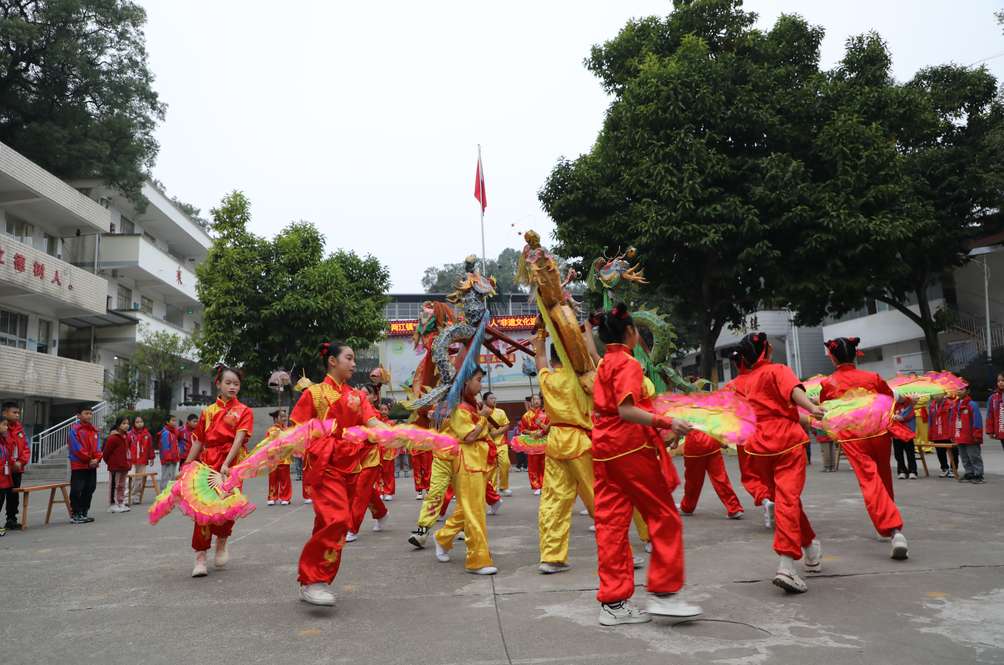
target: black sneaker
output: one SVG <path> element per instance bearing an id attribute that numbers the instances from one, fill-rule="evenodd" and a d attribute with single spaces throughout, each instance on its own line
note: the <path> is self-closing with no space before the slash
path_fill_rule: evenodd
<path id="1" fill-rule="evenodd" d="M 73 514 L 71 517 L 71 523 L 76 524 L 83 524 L 84 522 L 82 516 L 78 514 Z"/>
<path id="2" fill-rule="evenodd" d="M 89 516 L 85 514 L 84 513 L 81 517 L 82 522 L 85 523 L 91 523 L 95 521 L 95 518 Z"/>
<path id="3" fill-rule="evenodd" d="M 13 522 L 7 522 L 4 527 L 5 530 L 10 531 L 17 531 L 21 530 L 21 525 L 17 521 Z"/>
<path id="4" fill-rule="evenodd" d="M 972 478 L 970 482 L 974 484 L 984 484 L 985 482 L 983 476 L 977 476 L 973 478 Z"/>
<path id="5" fill-rule="evenodd" d="M 418 549 L 423 549 L 427 540 L 429 529 L 425 527 L 417 527 L 410 535 L 408 541 L 412 546 Z"/>

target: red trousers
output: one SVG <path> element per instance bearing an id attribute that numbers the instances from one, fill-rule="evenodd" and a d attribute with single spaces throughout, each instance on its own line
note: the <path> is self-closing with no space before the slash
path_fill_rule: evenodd
<path id="1" fill-rule="evenodd" d="M 652 552 L 648 569 L 647 590 L 653 593 L 672 593 L 680 590 L 684 582 L 684 552 L 681 520 L 660 463 L 653 449 L 643 449 L 608 461 L 594 461 L 595 481 L 595 520 L 600 584 L 597 599 L 602 603 L 613 603 L 630 598 L 634 592 L 633 556 L 629 542 L 629 531 L 635 507 L 641 513 L 650 531 Z"/>
<path id="2" fill-rule="evenodd" d="M 889 435 L 857 441 L 841 443 L 842 452 L 847 458 L 857 477 L 867 511 L 878 533 L 884 537 L 890 537 L 894 530 L 903 529 L 903 520 L 894 501 L 893 480 L 890 459 L 892 441 Z"/>
<path id="3" fill-rule="evenodd" d="M 743 446 L 737 446 L 737 451 L 741 477 L 741 483 L 746 490 L 754 500 L 755 506 L 761 506 L 764 499 L 768 499 L 773 500 L 773 493 L 768 486 L 760 476 L 755 461 L 757 458 L 746 453 Z"/>
<path id="4" fill-rule="evenodd" d="M 192 543 L 192 548 L 197 552 L 202 552 L 210 549 L 213 535 L 218 538 L 228 538 L 232 532 L 234 521 L 229 521 L 221 525 L 202 526 L 194 524 Z M 200 454 L 199 460 L 218 471 L 220 470 L 229 452 L 229 446 L 205 447 Z"/>
<path id="5" fill-rule="evenodd" d="M 501 497 L 494 487 L 492 483 L 488 482 L 486 486 L 485 501 L 487 505 L 493 505 L 499 501 Z M 451 501 L 455 497 L 453 485 L 451 484 L 444 495 L 442 504 L 440 510 L 440 516 L 445 516 Z"/>
<path id="6" fill-rule="evenodd" d="M 531 490 L 537 490 L 542 488 L 544 477 L 546 455 L 542 454 L 536 454 L 534 455 L 528 455 L 528 473 Z"/>
<path id="7" fill-rule="evenodd" d="M 324 471 L 323 477 L 320 483 L 312 488 L 315 517 L 312 535 L 303 548 L 299 562 L 298 579 L 301 584 L 325 583 L 330 584 L 337 574 L 341 561 L 341 554 L 351 519 L 349 488 L 354 476 L 328 467 Z"/>
<path id="8" fill-rule="evenodd" d="M 268 476 L 268 493 L 267 498 L 271 501 L 290 501 L 292 497 L 292 486 L 290 474 L 290 465 L 284 464 L 276 467 Z"/>
<path id="9" fill-rule="evenodd" d="M 684 469 L 685 483 L 684 496 L 680 505 L 680 511 L 691 514 L 696 508 L 704 484 L 705 474 L 709 478 L 716 493 L 728 513 L 732 514 L 744 510 L 733 489 L 727 474 L 721 450 L 708 455 L 692 457 L 684 457 Z"/>
<path id="10" fill-rule="evenodd" d="M 307 483 L 306 478 L 309 468 L 305 455 L 303 461 L 302 478 L 304 478 L 301 487 L 303 500 L 312 499 L 312 493 L 311 486 Z"/>
<path id="11" fill-rule="evenodd" d="M 417 493 L 429 489 L 430 485 L 433 455 L 431 451 L 411 453 L 411 459 L 415 489 Z"/>
<path id="12" fill-rule="evenodd" d="M 351 474 L 349 489 L 351 518 L 350 529 L 353 533 L 358 533 L 365 515 L 367 508 L 369 508 L 374 519 L 381 519 L 387 515 L 388 511 L 380 496 L 374 490 L 382 472 L 382 466 L 375 466 L 364 469 L 356 474 Z"/>
<path id="13" fill-rule="evenodd" d="M 802 557 L 802 548 L 807 547 L 815 537 L 812 527 L 802 508 L 800 496 L 804 487 L 807 461 L 802 445 L 781 454 L 772 456 L 748 456 L 754 472 L 765 484 L 770 496 L 775 497 L 775 524 L 774 551 L 780 555 L 785 555 L 797 560 Z"/>
<path id="14" fill-rule="evenodd" d="M 396 459 L 382 459 L 381 464 L 380 489 L 382 494 L 387 495 L 394 495 L 396 491 L 395 466 Z"/>

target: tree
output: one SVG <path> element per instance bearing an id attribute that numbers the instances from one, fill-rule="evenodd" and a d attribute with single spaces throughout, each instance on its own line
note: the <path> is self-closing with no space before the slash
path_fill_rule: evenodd
<path id="1" fill-rule="evenodd" d="M 820 130 L 809 162 L 812 168 L 788 194 L 800 200 L 802 236 L 785 251 L 790 269 L 818 275 L 820 279 L 791 280 L 783 290 L 788 303 L 798 310 L 801 323 L 816 323 L 827 315 L 840 315 L 874 299 L 889 305 L 922 328 L 933 366 L 944 368 L 938 334 L 947 327 L 952 312 L 931 310 L 930 289 L 968 259 L 968 242 L 998 223 L 1004 184 L 1000 167 L 1004 154 L 1004 113 L 995 78 L 985 70 L 949 65 L 923 69 L 907 84 L 896 83 L 891 76 L 891 58 L 881 38 L 874 33 L 849 39 L 844 60 L 829 74 L 823 97 Z"/>
<path id="2" fill-rule="evenodd" d="M 164 117 L 165 108 L 152 88 L 153 76 L 148 67 L 143 29 L 147 14 L 138 4 L 125 0 L 27 0 L 0 3 L 0 139 L 60 178 L 99 177 L 136 200 L 159 149 L 153 133 L 157 122 Z"/>
<path id="3" fill-rule="evenodd" d="M 325 256 L 325 239 L 310 222 L 288 224 L 271 242 L 249 232 L 250 202 L 241 192 L 233 192 L 212 210 L 212 230 L 217 236 L 206 260 L 197 267 L 199 300 L 205 305 L 202 333 L 197 341 L 201 357 L 208 365 L 219 360 L 244 367 L 245 391 L 262 398 L 268 393 L 265 383 L 270 372 L 282 366 L 294 373 L 318 368 L 318 347 L 323 340 L 342 340 L 357 348 L 365 348 L 381 337 L 384 329 L 383 309 L 389 284 L 389 273 L 377 259 L 343 250 Z"/>
<path id="4" fill-rule="evenodd" d="M 194 350 L 194 345 L 190 338 L 165 331 L 150 332 L 145 326 L 139 330 L 140 338 L 130 363 L 131 369 L 154 379 L 158 385 L 154 398 L 155 408 L 170 412 L 172 408 L 174 388 L 185 374 L 191 371 L 196 363 L 188 358 Z"/>
<path id="5" fill-rule="evenodd" d="M 521 252 L 513 248 L 505 248 L 496 259 L 488 259 L 487 264 L 487 275 L 495 277 L 497 283 L 496 289 L 499 296 L 506 296 L 519 293 L 525 293 L 524 289 L 515 282 L 516 268 Z M 422 286 L 427 293 L 447 293 L 452 292 L 457 282 L 464 276 L 464 262 L 445 264 L 439 267 L 433 266 L 426 268 L 422 280 Z"/>
<path id="6" fill-rule="evenodd" d="M 105 381 L 105 396 L 114 412 L 134 409 L 141 395 L 138 374 L 129 361 L 124 361 L 116 370 L 112 376 Z"/>
<path id="7" fill-rule="evenodd" d="M 753 28 L 757 15 L 742 10 L 740 0 L 677 0 L 674 12 L 664 19 L 651 17 L 629 22 L 613 40 L 594 48 L 586 64 L 614 98 L 592 151 L 572 161 L 561 158 L 538 195 L 543 206 L 555 222 L 559 254 L 589 259 L 636 245 L 650 280 L 670 290 L 699 325 L 702 376 L 712 378 L 715 342 L 726 323 L 740 324 L 745 316 L 771 298 L 780 279 L 781 254 L 772 242 L 780 204 L 798 171 L 799 156 L 810 140 L 821 79 L 817 64 L 823 31 L 796 17 L 781 16 L 768 33 Z"/>

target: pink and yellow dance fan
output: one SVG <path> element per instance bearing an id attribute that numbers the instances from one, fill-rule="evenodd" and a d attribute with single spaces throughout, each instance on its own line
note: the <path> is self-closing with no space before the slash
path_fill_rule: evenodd
<path id="1" fill-rule="evenodd" d="M 756 417 L 752 407 L 747 401 L 732 390 L 725 389 L 707 393 L 696 392 L 684 394 L 674 393 L 662 393 L 652 399 L 653 412 L 675 419 L 681 419 L 688 422 L 696 429 L 729 446 L 743 445 L 754 434 L 756 427 Z"/>
<path id="2" fill-rule="evenodd" d="M 540 438 L 534 437 L 529 434 L 521 434 L 511 438 L 509 444 L 512 449 L 516 452 L 531 455 L 535 455 L 544 454 L 546 450 L 547 438 L 546 436 Z"/>
<path id="3" fill-rule="evenodd" d="M 876 393 L 863 388 L 857 388 L 849 391 L 839 398 L 826 401 L 822 405 L 826 413 L 820 421 L 813 421 L 813 426 L 821 429 L 833 440 L 845 441 L 873 437 L 887 432 L 891 428 L 894 405 L 894 397 Z"/>
<path id="4" fill-rule="evenodd" d="M 255 510 L 255 505 L 238 489 L 223 489 L 224 479 L 220 473 L 200 462 L 192 462 L 184 467 L 177 480 L 160 493 L 148 512 L 149 521 L 154 524 L 165 516 L 175 507 L 201 526 L 223 523 L 245 517 Z"/>
<path id="5" fill-rule="evenodd" d="M 348 443 L 363 443 L 368 442 L 377 444 L 389 449 L 407 449 L 415 451 L 432 451 L 448 453 L 456 453 L 459 449 L 459 441 L 450 435 L 433 430 L 407 424 L 401 424 L 382 428 L 378 427 L 358 426 L 345 429 L 342 436 Z"/>
<path id="6" fill-rule="evenodd" d="M 922 398 L 935 399 L 946 396 L 952 397 L 957 395 L 969 385 L 966 381 L 950 372 L 930 372 L 920 375 L 915 374 L 901 375 L 887 381 L 898 399 L 909 398 L 921 399 Z"/>
<path id="7" fill-rule="evenodd" d="M 223 489 L 228 490 L 239 485 L 243 480 L 273 471 L 277 466 L 295 456 L 301 458 L 311 442 L 333 432 L 337 421 L 333 419 L 325 420 L 312 419 L 301 425 L 288 428 L 261 441 L 237 464 L 231 467 L 229 477 L 223 482 Z"/>
<path id="8" fill-rule="evenodd" d="M 820 397 L 822 384 L 827 377 L 826 375 L 818 374 L 801 382 L 807 396 L 812 400 L 818 403 Z"/>

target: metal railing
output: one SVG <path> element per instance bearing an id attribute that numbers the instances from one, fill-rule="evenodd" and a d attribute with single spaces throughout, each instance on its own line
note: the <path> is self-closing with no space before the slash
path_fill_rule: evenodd
<path id="1" fill-rule="evenodd" d="M 74 416 L 42 431 L 32 437 L 31 444 L 31 462 L 36 463 L 47 459 L 67 446 L 67 436 L 70 426 L 78 419 Z M 100 423 L 108 408 L 107 402 L 102 401 L 92 407 L 94 422 Z"/>
<path id="2" fill-rule="evenodd" d="M 978 352 L 987 353 L 987 331 L 986 320 L 957 311 L 953 312 L 955 319 L 952 325 L 954 329 L 963 333 L 972 338 L 975 343 Z M 1004 348 L 1004 325 L 991 322 L 990 331 L 990 350 Z"/>

